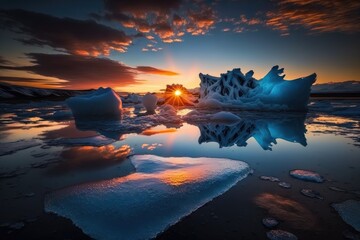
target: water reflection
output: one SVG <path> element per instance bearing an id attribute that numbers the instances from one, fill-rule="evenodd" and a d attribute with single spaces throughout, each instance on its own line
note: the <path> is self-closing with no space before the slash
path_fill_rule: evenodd
<path id="1" fill-rule="evenodd" d="M 298 202 L 275 194 L 267 193 L 263 193 L 255 198 L 255 203 L 260 207 L 268 210 L 269 215 L 273 216 L 278 219 L 285 221 L 290 224 L 293 228 L 300 229 L 313 229 L 317 225 L 317 221 L 315 215 L 309 210 L 304 206 Z"/>
<path id="2" fill-rule="evenodd" d="M 253 137 L 264 150 L 271 150 L 273 145 L 277 143 L 277 139 L 282 139 L 291 142 L 298 143 L 306 147 L 307 144 L 305 136 L 306 130 L 305 123 L 305 114 L 280 114 L 273 118 L 262 116 L 248 116 L 235 123 L 198 123 L 196 124 L 199 128 L 201 134 L 198 140 L 199 143 L 215 142 L 219 143 L 219 147 L 229 147 L 235 145 L 240 146 L 238 147 L 246 146 L 249 138 Z"/>
<path id="3" fill-rule="evenodd" d="M 74 147 L 66 149 L 59 154 L 62 160 L 52 171 L 56 173 L 61 173 L 63 172 L 68 173 L 69 171 L 80 170 L 98 169 L 102 167 L 105 167 L 117 164 L 122 161 L 131 153 L 131 149 L 129 145 L 124 145 L 116 149 L 113 145 L 108 145 L 106 146 L 96 147 L 90 146 Z"/>

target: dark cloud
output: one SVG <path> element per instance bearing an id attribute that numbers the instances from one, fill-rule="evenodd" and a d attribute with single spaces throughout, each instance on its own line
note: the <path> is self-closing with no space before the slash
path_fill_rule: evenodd
<path id="1" fill-rule="evenodd" d="M 112 49 L 122 52 L 125 52 L 132 41 L 132 37 L 126 35 L 123 31 L 114 29 L 97 23 L 91 20 L 80 20 L 69 18 L 59 18 L 45 14 L 32 12 L 23 10 L 0 10 L 1 26 L 16 32 L 23 33 L 29 37 L 19 40 L 25 43 L 33 45 L 47 45 L 59 50 L 64 50 L 72 54 L 81 55 L 97 56 L 102 54 L 107 56 Z"/>
<path id="2" fill-rule="evenodd" d="M 34 78 L 20 77 L 4 76 L 0 76 L 0 82 L 11 83 L 9 84 L 20 85 L 28 85 L 42 87 L 62 87 L 62 83 L 65 81 L 55 81 L 43 78 Z"/>
<path id="3" fill-rule="evenodd" d="M 182 41 L 181 37 L 187 32 L 193 35 L 204 35 L 215 25 L 217 17 L 213 8 L 207 6 L 205 2 L 201 1 L 183 1 L 179 0 L 169 1 L 164 0 L 152 1 L 145 0 L 135 1 L 104 0 L 105 2 L 106 13 L 103 15 L 106 19 L 119 22 L 123 27 L 136 29 L 136 30 L 145 34 L 149 39 L 153 40 L 153 35 L 159 37 L 164 43 L 178 42 Z"/>
<path id="4" fill-rule="evenodd" d="M 319 32 L 344 32 L 351 33 L 360 31 L 360 2 L 351 0 L 334 0 L 330 1 L 316 0 L 279 0 L 277 4 L 278 8 L 274 11 L 267 12 L 266 17 L 266 25 L 273 29 L 281 31 L 285 35 L 289 34 L 290 28 L 293 27 L 302 27 L 309 30 L 314 33 Z"/>
<path id="5" fill-rule="evenodd" d="M 136 73 L 132 68 L 116 61 L 105 58 L 98 58 L 87 56 L 56 54 L 49 54 L 33 53 L 28 55 L 33 65 L 29 66 L 11 67 L 6 69 L 21 70 L 26 71 L 44 76 L 67 80 L 64 87 L 76 89 L 83 89 L 96 88 L 101 86 L 106 87 L 116 87 L 139 83 L 139 81 L 135 79 Z"/>
<path id="6" fill-rule="evenodd" d="M 140 84 L 143 82 L 137 79 L 137 76 L 144 73 L 171 76 L 177 75 L 177 73 L 148 66 L 131 67 L 117 61 L 106 58 L 99 58 L 88 56 L 75 55 L 57 54 L 52 54 L 32 53 L 27 55 L 30 58 L 33 65 L 29 66 L 0 66 L 0 69 L 2 69 L 26 71 L 30 73 L 64 80 L 68 81 L 62 85 L 67 88 L 78 89 L 82 89 L 97 88 L 101 86 L 106 87 L 122 87 L 135 84 Z M 21 79 L 14 78 L 13 81 L 17 81 Z M 44 84 L 50 80 L 44 80 Z M 33 81 L 42 80 L 38 79 Z"/>
<path id="7" fill-rule="evenodd" d="M 162 75 L 171 76 L 175 76 L 180 74 L 172 71 L 171 71 L 159 69 L 153 67 L 145 66 L 139 66 L 135 69 L 143 73 L 152 74 Z"/>

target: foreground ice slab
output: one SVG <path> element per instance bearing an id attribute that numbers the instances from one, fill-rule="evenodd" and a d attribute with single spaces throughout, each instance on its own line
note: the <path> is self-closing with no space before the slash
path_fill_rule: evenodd
<path id="1" fill-rule="evenodd" d="M 284 80 L 285 75 L 281 75 L 285 70 L 275 65 L 264 78 L 257 80 L 253 77 L 254 72 L 250 71 L 244 75 L 238 68 L 223 74 L 219 78 L 208 75 L 200 74 L 199 76 L 201 80 L 200 87 L 200 97 L 198 107 L 205 107 L 217 108 L 226 107 L 234 107 L 244 109 L 253 109 L 260 110 L 264 109 L 271 110 L 294 110 L 301 111 L 306 110 L 310 93 L 311 86 L 316 80 L 316 75 L 315 73 L 306 77 L 301 78 L 290 81 Z"/>
<path id="2" fill-rule="evenodd" d="M 348 200 L 341 203 L 333 204 L 332 205 L 346 223 L 350 225 L 359 232 L 360 232 L 360 201 L 352 200 Z"/>
<path id="3" fill-rule="evenodd" d="M 117 119 L 121 117 L 122 109 L 122 102 L 119 96 L 110 88 L 105 88 L 105 89 L 101 87 L 97 90 L 88 94 L 72 97 L 66 100 L 67 105 L 69 106 L 75 118 L 115 118 Z"/>
<path id="4" fill-rule="evenodd" d="M 246 177 L 250 170 L 249 166 L 243 162 L 226 159 L 210 158 L 166 158 L 150 155 L 143 155 L 130 157 L 136 169 L 136 173 L 120 178 L 84 185 L 77 186 L 55 192 L 47 196 L 45 202 L 45 210 L 70 219 L 88 235 L 96 239 L 149 239 L 153 237 L 214 198 L 222 194 L 237 182 Z"/>

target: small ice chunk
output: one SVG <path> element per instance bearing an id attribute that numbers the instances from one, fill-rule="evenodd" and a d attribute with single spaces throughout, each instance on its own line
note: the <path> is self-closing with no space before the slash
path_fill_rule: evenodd
<path id="1" fill-rule="evenodd" d="M 316 198 L 322 200 L 324 199 L 318 192 L 311 189 L 302 189 L 300 192 L 305 196 L 312 198 Z"/>
<path id="2" fill-rule="evenodd" d="M 123 177 L 92 183 L 80 185 L 53 192 L 45 197 L 45 211 L 54 213 L 72 220 L 74 224 L 80 228 L 92 238 L 113 240 L 124 239 L 152 239 L 158 234 L 184 217 L 226 191 L 239 181 L 248 175 L 250 168 L 245 162 L 216 158 L 193 158 L 181 157 L 167 158 L 150 155 L 135 155 L 130 158 L 136 169 L 135 173 Z"/>
<path id="3" fill-rule="evenodd" d="M 333 191 L 342 192 L 347 192 L 347 190 L 346 189 L 338 188 L 340 187 L 330 186 L 329 189 Z"/>
<path id="4" fill-rule="evenodd" d="M 240 117 L 230 112 L 222 111 L 211 116 L 211 120 L 215 121 L 226 122 L 235 122 L 241 120 Z"/>
<path id="5" fill-rule="evenodd" d="M 100 88 L 95 91 L 88 94 L 72 97 L 66 100 L 67 105 L 69 106 L 75 118 L 113 118 L 117 119 L 121 118 L 122 110 L 122 102 L 119 96 L 110 88 Z"/>
<path id="6" fill-rule="evenodd" d="M 277 184 L 281 187 L 289 189 L 291 188 L 291 184 L 286 182 L 280 182 Z"/>
<path id="7" fill-rule="evenodd" d="M 321 183 L 324 181 L 324 178 L 317 173 L 312 171 L 304 170 L 303 170 L 297 169 L 299 170 L 294 170 L 290 171 L 290 175 L 293 177 L 301 180 L 314 182 Z"/>
<path id="8" fill-rule="evenodd" d="M 263 225 L 268 228 L 272 228 L 278 225 L 279 223 L 275 218 L 269 217 L 265 217 L 267 218 L 263 218 L 262 221 Z"/>
<path id="9" fill-rule="evenodd" d="M 298 238 L 293 234 L 289 232 L 282 230 L 272 230 L 266 233 L 267 237 L 271 240 L 297 240 Z"/>
<path id="10" fill-rule="evenodd" d="M 360 232 L 360 201 L 358 201 L 350 199 L 345 201 L 341 203 L 336 203 L 331 205 L 339 214 L 344 221 L 351 226 L 357 231 Z"/>
<path id="11" fill-rule="evenodd" d="M 270 176 L 260 176 L 259 178 L 262 180 L 274 182 L 279 182 L 280 181 L 279 178 L 274 177 Z"/>
<path id="12" fill-rule="evenodd" d="M 148 113 L 154 113 L 157 106 L 157 96 L 155 94 L 147 93 L 147 94 L 143 96 L 142 101 L 143 106 L 144 106 Z"/>

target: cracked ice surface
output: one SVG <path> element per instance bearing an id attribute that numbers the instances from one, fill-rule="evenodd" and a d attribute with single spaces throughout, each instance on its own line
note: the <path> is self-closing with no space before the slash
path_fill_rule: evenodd
<path id="1" fill-rule="evenodd" d="M 96 239 L 147 239 L 152 238 L 187 215 L 194 211 L 209 201 L 225 192 L 237 182 L 247 176 L 250 170 L 249 166 L 245 162 L 214 158 L 188 158 L 184 157 L 174 158 L 165 158 L 152 155 L 142 155 L 140 156 L 132 156 L 131 160 L 136 169 L 136 173 L 123 177 L 100 182 L 72 187 L 49 194 L 45 201 L 45 210 L 70 219 L 87 234 Z"/>

